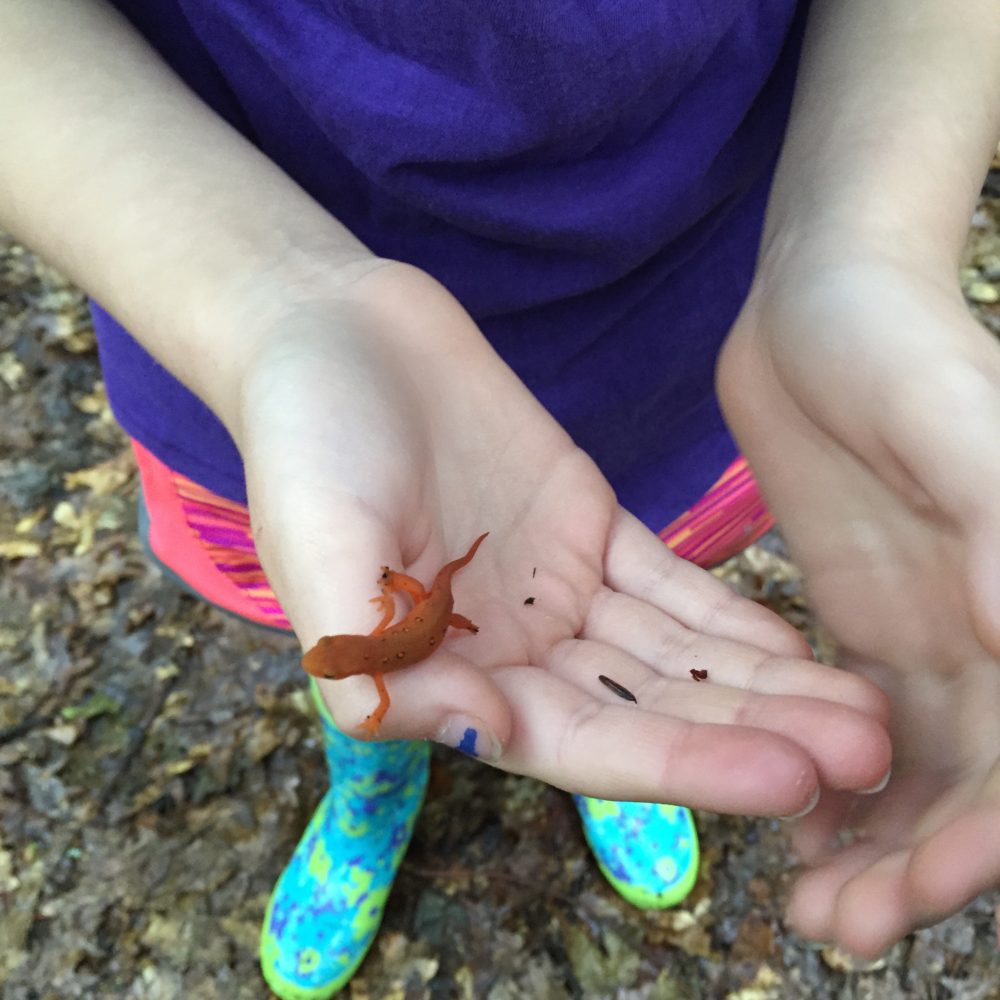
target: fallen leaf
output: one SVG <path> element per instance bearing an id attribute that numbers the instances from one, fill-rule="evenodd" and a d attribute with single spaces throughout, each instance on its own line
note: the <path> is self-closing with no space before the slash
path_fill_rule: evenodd
<path id="1" fill-rule="evenodd" d="M 93 466 L 66 473 L 63 478 L 64 487 L 68 490 L 86 488 L 98 496 L 105 496 L 115 493 L 130 479 L 134 468 L 130 453 L 126 451 L 111 459 Z"/>
<path id="2" fill-rule="evenodd" d="M 31 513 L 20 518 L 16 524 L 14 529 L 16 534 L 26 534 L 34 530 L 46 516 L 47 511 L 44 506 L 38 508 Z"/>
<path id="3" fill-rule="evenodd" d="M 104 692 L 98 692 L 80 704 L 64 706 L 61 711 L 62 718 L 72 721 L 79 718 L 90 719 L 103 714 L 119 714 L 121 707 L 119 702 Z"/>
<path id="4" fill-rule="evenodd" d="M 730 951 L 734 958 L 747 960 L 759 963 L 770 957 L 774 949 L 774 933 L 770 921 L 756 913 L 751 913 L 740 925 L 736 938 L 730 947 Z"/>
<path id="5" fill-rule="evenodd" d="M 86 414 L 100 414 L 110 408 L 103 382 L 98 381 L 90 393 L 79 397 L 73 402 L 77 409 Z"/>
<path id="6" fill-rule="evenodd" d="M 835 946 L 826 946 L 820 952 L 823 962 L 834 971 L 843 973 L 854 972 L 868 972 L 877 971 L 885 968 L 887 961 L 885 957 L 868 960 L 857 958 Z"/>
<path id="7" fill-rule="evenodd" d="M 40 543 L 26 539 L 0 539 L 0 558 L 13 560 L 37 557 L 43 551 Z"/>
<path id="8" fill-rule="evenodd" d="M 726 1000 L 779 1000 L 784 995 L 780 988 L 783 982 L 779 974 L 766 965 L 762 965 L 758 970 L 750 984 L 740 989 L 726 994 Z"/>
<path id="9" fill-rule="evenodd" d="M 1000 302 L 1000 289 L 985 281 L 977 280 L 969 283 L 963 287 L 964 295 L 972 301 L 983 304 L 992 304 Z"/>
<path id="10" fill-rule="evenodd" d="M 22 383 L 26 374 L 26 369 L 16 356 L 13 351 L 0 352 L 0 379 L 12 390 L 17 391 Z"/>
<path id="11" fill-rule="evenodd" d="M 576 978 L 587 995 L 597 995 L 607 992 L 610 987 L 629 987 L 635 983 L 641 966 L 641 955 L 620 937 L 608 928 L 601 929 L 599 940 L 595 939 L 580 926 L 564 920 L 562 930 L 567 955 Z"/>
<path id="12" fill-rule="evenodd" d="M 76 742 L 80 735 L 80 731 L 78 727 L 68 723 L 54 725 L 43 730 L 44 735 L 55 742 L 65 746 L 69 746 Z"/>
<path id="13" fill-rule="evenodd" d="M 156 667 L 154 671 L 154 676 L 157 681 L 163 682 L 175 677 L 179 676 L 181 672 L 179 666 L 173 662 L 169 662 L 161 666 Z"/>

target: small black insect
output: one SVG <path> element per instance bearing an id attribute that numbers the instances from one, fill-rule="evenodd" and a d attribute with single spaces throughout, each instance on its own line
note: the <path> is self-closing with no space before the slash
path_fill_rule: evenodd
<path id="1" fill-rule="evenodd" d="M 524 601 L 523 604 L 527 606 L 534 605 L 536 599 L 532 596 L 528 596 Z"/>
<path id="2" fill-rule="evenodd" d="M 636 697 L 626 688 L 617 682 L 604 675 L 599 675 L 600 682 L 621 698 L 630 702 L 637 703 Z"/>
<path id="3" fill-rule="evenodd" d="M 689 670 L 691 675 L 695 681 L 701 681 L 708 678 L 708 669 L 695 669 L 693 668 Z"/>

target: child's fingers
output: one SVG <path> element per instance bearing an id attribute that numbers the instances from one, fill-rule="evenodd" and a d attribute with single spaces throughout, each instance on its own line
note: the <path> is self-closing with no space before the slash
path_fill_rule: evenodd
<path id="1" fill-rule="evenodd" d="M 609 539 L 605 562 L 605 582 L 611 589 L 631 596 L 666 614 L 693 631 L 750 643 L 781 656 L 812 657 L 807 642 L 793 627 L 768 610 L 740 596 L 706 571 L 673 554 L 662 541 L 630 514 L 619 508 Z"/>
<path id="2" fill-rule="evenodd" d="M 767 815 L 795 815 L 814 801 L 819 779 L 809 755 L 793 742 L 773 733 L 741 726 L 698 725 L 648 712 L 603 704 L 574 686 L 535 667 L 503 667 L 486 673 L 457 657 L 446 654 L 386 677 L 393 703 L 378 734 L 379 738 L 433 738 L 510 771 L 531 776 L 563 789 L 619 800 L 678 802 L 717 811 Z M 337 725 L 353 736 L 378 699 L 370 677 L 318 683 Z"/>
<path id="3" fill-rule="evenodd" d="M 620 700 L 598 680 L 602 674 L 623 685 L 637 697 L 637 709 L 684 722 L 758 728 L 793 741 L 811 757 L 827 788 L 858 790 L 872 787 L 880 781 L 888 769 L 892 753 L 887 732 L 879 721 L 853 708 L 810 697 L 765 694 L 713 682 L 711 675 L 699 684 L 689 674 L 683 679 L 665 679 L 646 665 L 605 644 L 579 640 L 567 640 L 556 645 L 543 662 L 546 670 L 611 705 L 621 705 Z"/>
<path id="4" fill-rule="evenodd" d="M 671 802 L 723 812 L 766 815 L 792 815 L 808 807 L 817 794 L 818 778 L 810 756 L 792 741 L 769 732 L 740 726 L 700 725 L 638 709 L 600 703 L 585 692 L 548 673 L 529 667 L 509 667 L 494 671 L 494 679 L 509 701 L 512 712 L 511 734 L 500 767 L 531 776 L 567 790 L 615 800 Z"/>
<path id="5" fill-rule="evenodd" d="M 595 643 L 566 640 L 544 667 L 514 666 L 484 670 L 446 651 L 423 663 L 385 676 L 393 704 L 379 729 L 378 738 L 431 738 L 459 749 L 473 749 L 476 756 L 505 769 L 538 777 L 560 787 L 605 797 L 690 803 L 713 809 L 771 815 L 794 815 L 815 792 L 820 775 L 825 787 L 862 788 L 874 784 L 888 766 L 889 742 L 879 723 L 851 709 L 806 698 L 769 696 L 693 681 L 664 681 L 639 664 L 645 680 L 625 670 L 626 658 Z M 379 702 L 372 678 L 356 677 L 320 685 L 337 725 L 352 735 Z M 626 703 L 598 679 L 602 674 L 633 693 L 639 703 Z M 810 777 L 805 796 L 800 786 L 803 773 Z"/>
<path id="6" fill-rule="evenodd" d="M 878 845 L 864 845 L 852 849 L 827 868 L 803 877 L 794 892 L 788 916 L 793 926 L 810 937 L 835 941 L 850 953 L 869 959 L 875 958 L 910 931 L 921 918 L 912 906 L 907 887 L 907 871 L 912 852 L 907 848 L 881 853 L 885 849 Z"/>
<path id="7" fill-rule="evenodd" d="M 864 826 L 871 837 L 835 854 L 801 877 L 794 890 L 789 904 L 789 921 L 806 936 L 835 941 L 853 953 L 870 958 L 877 955 L 914 928 L 934 923 L 957 911 L 983 891 L 1000 884 L 1000 847 L 994 834 L 1000 822 L 1000 787 L 993 777 L 979 790 L 980 797 L 947 823 L 935 824 L 933 833 L 919 841 L 912 841 L 917 822 L 910 814 L 916 805 L 889 795 Z M 826 825 L 832 816 L 823 816 L 821 802 L 815 819 L 811 814 L 800 823 L 803 830 Z"/>
<path id="8" fill-rule="evenodd" d="M 760 647 L 729 638 L 694 631 L 645 602 L 623 594 L 605 590 L 594 599 L 579 637 L 617 647 L 666 677 L 687 679 L 691 669 L 708 669 L 710 681 L 765 694 L 803 695 L 853 707 L 883 722 L 888 720 L 889 706 L 887 697 L 875 684 L 858 675 L 803 659 L 771 654 Z"/>
<path id="9" fill-rule="evenodd" d="M 915 849 L 908 873 L 909 892 L 915 909 L 922 918 L 937 917 L 956 911 L 984 890 L 1000 885 L 1000 841 L 995 834 L 1000 827 L 1000 766 L 990 776 L 977 801 L 948 823 L 939 828 Z"/>

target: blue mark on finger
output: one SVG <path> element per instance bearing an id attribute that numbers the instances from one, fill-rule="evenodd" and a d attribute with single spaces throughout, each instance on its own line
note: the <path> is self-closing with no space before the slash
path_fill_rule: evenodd
<path id="1" fill-rule="evenodd" d="M 474 758 L 478 758 L 476 747 L 478 736 L 478 731 L 474 728 L 470 727 L 465 729 L 461 740 L 455 749 Z"/>

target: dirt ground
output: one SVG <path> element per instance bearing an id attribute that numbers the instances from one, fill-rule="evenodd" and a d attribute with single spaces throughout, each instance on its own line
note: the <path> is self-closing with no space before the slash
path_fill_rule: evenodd
<path id="1" fill-rule="evenodd" d="M 136 481 L 126 444 L 106 405 L 84 298 L 29 251 L 0 235 L 0 779 L 0 992 L 6 1000 L 73 1000 L 77 998 L 252 1000 L 270 996 L 257 969 L 256 942 L 267 896 L 326 784 L 317 730 L 292 640 L 245 626 L 184 595 L 145 561 L 136 538 Z M 611 891 L 591 861 L 570 798 L 533 781 L 500 774 L 446 750 L 436 750 L 429 796 L 374 949 L 345 994 L 354 1000 L 562 1000 L 568 998 L 635 1000 L 822 998 L 981 1000 L 1000 997 L 1000 974 L 992 912 L 1000 897 L 983 898 L 942 924 L 913 934 L 878 962 L 858 966 L 836 950 L 809 945 L 785 928 L 780 914 L 793 872 L 779 822 L 699 815 L 704 860 L 696 889 L 681 909 L 653 914 L 633 910 Z M 804 598 L 799 575 L 774 535 L 720 570 L 732 584 L 772 606 L 822 645 Z M 1000 335 L 1000 162 L 996 163 L 974 221 L 961 277 L 971 306 L 986 325 Z"/>

